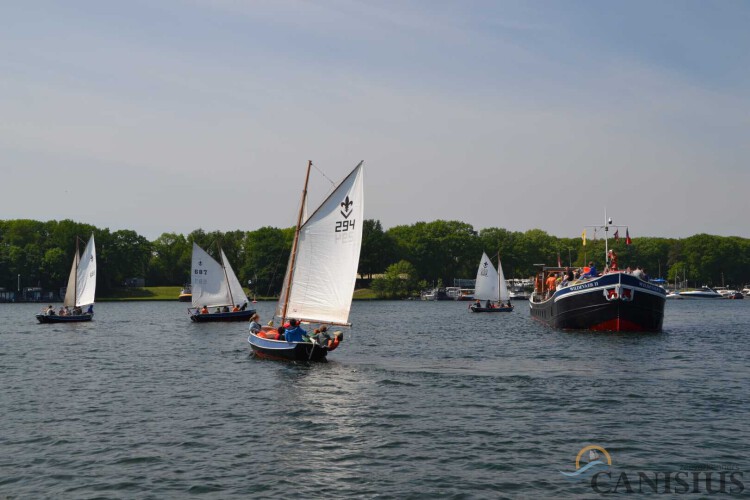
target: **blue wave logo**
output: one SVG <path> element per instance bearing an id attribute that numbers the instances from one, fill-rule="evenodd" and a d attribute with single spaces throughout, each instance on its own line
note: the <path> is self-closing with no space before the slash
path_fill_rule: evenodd
<path id="1" fill-rule="evenodd" d="M 587 479 L 600 471 L 608 469 L 612 464 L 610 454 L 602 447 L 595 445 L 591 445 L 585 447 L 580 450 L 576 458 L 576 470 L 573 472 L 568 472 L 558 471 L 566 478 L 572 480 L 583 480 Z M 585 458 L 589 460 L 585 465 L 581 466 L 581 458 Z"/>

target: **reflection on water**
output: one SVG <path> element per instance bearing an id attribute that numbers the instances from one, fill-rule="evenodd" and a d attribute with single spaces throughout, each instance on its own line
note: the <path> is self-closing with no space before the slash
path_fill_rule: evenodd
<path id="1" fill-rule="evenodd" d="M 557 470 L 569 470 L 579 448 L 592 443 L 606 447 L 619 467 L 662 469 L 688 463 L 730 463 L 747 470 L 744 445 L 750 429 L 746 331 L 750 318 L 750 301 L 680 301 L 667 304 L 664 333 L 647 335 L 558 332 L 532 321 L 523 303 L 510 315 L 469 314 L 463 302 L 356 302 L 352 312 L 353 329 L 327 363 L 307 366 L 254 359 L 248 354 L 246 324 L 193 324 L 180 303 L 98 303 L 96 320 L 87 324 L 35 325 L 36 305 L 0 305 L 4 321 L 0 327 L 3 431 L 0 441 L 0 494 L 24 497 L 181 497 L 188 493 L 205 493 L 220 498 L 251 495 L 332 497 L 345 496 L 586 496 L 591 490 L 562 478 Z M 266 322 L 275 304 L 260 302 L 257 309 Z"/>

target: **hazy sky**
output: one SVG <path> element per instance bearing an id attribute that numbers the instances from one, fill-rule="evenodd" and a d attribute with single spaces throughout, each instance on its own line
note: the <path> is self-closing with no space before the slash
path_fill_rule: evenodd
<path id="1" fill-rule="evenodd" d="M 745 1 L 358 1 L 208 0 L 16 1 L 0 3 L 0 180 L 1 219 L 71 219 L 113 229 L 132 229 L 152 240 L 162 233 L 293 226 L 308 158 L 336 182 L 361 160 L 365 161 L 366 218 L 380 219 L 384 227 L 438 219 L 462 220 L 479 228 L 540 229 L 561 237 L 577 237 L 585 225 L 603 222 L 605 207 L 616 223 L 630 225 L 630 235 L 686 237 L 698 233 L 750 236 L 750 3 Z M 329 185 L 319 175 L 314 184 L 318 199 Z"/>

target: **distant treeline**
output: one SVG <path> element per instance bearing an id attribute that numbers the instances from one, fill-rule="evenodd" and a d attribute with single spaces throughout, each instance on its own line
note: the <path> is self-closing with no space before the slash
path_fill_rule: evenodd
<path id="1" fill-rule="evenodd" d="M 122 286 L 130 278 L 144 278 L 149 286 L 178 285 L 189 282 L 192 242 L 196 243 L 216 257 L 221 246 L 242 283 L 253 280 L 252 290 L 259 295 L 276 295 L 280 289 L 293 240 L 293 228 L 263 227 L 253 231 L 208 232 L 198 229 L 186 235 L 165 232 L 153 242 L 131 230 L 112 231 L 69 220 L 56 221 L 0 220 L 0 287 L 15 291 L 20 274 L 22 287 L 38 286 L 52 291 L 65 285 L 72 261 L 76 236 L 85 241 L 93 231 L 96 237 L 98 261 L 98 290 L 105 292 Z M 380 277 L 375 284 L 383 296 L 404 295 L 403 291 L 387 290 L 387 280 L 402 280 L 406 290 L 425 285 L 451 285 L 454 278 L 474 278 L 483 250 L 494 259 L 499 250 L 506 278 L 532 277 L 538 264 L 580 266 L 593 259 L 601 270 L 604 266 L 604 241 L 589 239 L 584 247 L 581 238 L 559 238 L 537 229 L 517 233 L 500 228 L 477 230 L 464 222 L 440 220 L 397 226 L 384 231 L 378 220 L 366 220 L 359 269 L 362 278 Z M 691 285 L 742 285 L 750 282 L 750 239 L 699 234 L 682 239 L 633 236 L 632 245 L 626 245 L 624 239 L 608 241 L 618 254 L 620 267 L 637 266 L 645 268 L 651 277 L 661 276 L 672 282 L 686 278 Z"/>

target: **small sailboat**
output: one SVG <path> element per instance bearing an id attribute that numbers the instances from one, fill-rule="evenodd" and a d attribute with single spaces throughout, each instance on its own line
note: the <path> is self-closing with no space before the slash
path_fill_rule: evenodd
<path id="1" fill-rule="evenodd" d="M 248 299 L 223 250 L 220 249 L 221 264 L 197 244 L 193 242 L 191 282 L 191 296 L 192 308 L 187 309 L 191 320 L 195 322 L 210 322 L 247 321 L 255 313 L 255 309 L 248 309 Z"/>
<path id="2" fill-rule="evenodd" d="M 469 306 L 472 312 L 512 312 L 513 306 L 509 304 L 510 297 L 501 264 L 499 254 L 498 255 L 498 268 L 496 270 L 487 255 L 484 252 L 477 272 L 474 298 L 477 301 Z"/>
<path id="3" fill-rule="evenodd" d="M 45 313 L 36 315 L 37 320 L 41 323 L 61 323 L 90 321 L 93 317 L 93 305 L 95 301 L 96 279 L 97 268 L 94 236 L 93 232 L 84 249 L 83 253 L 79 255 L 79 239 L 76 239 L 76 249 L 63 303 L 65 310 L 73 314 L 57 314 L 51 306 Z M 84 306 L 88 306 L 86 312 L 82 311 Z"/>
<path id="4" fill-rule="evenodd" d="M 314 212 L 308 218 L 304 217 L 307 195 L 307 189 L 312 162 L 309 161 L 292 249 L 282 289 L 275 313 L 284 325 L 289 319 L 324 325 L 350 326 L 348 320 L 358 267 L 362 236 L 363 216 L 363 162 L 359 163 Z M 343 338 L 343 334 L 337 331 L 328 344 L 310 341 L 292 342 L 275 339 L 275 331 L 270 327 L 265 327 L 259 332 L 250 334 L 248 341 L 256 356 L 276 359 L 298 361 L 325 361 L 328 352 L 334 349 Z"/>

